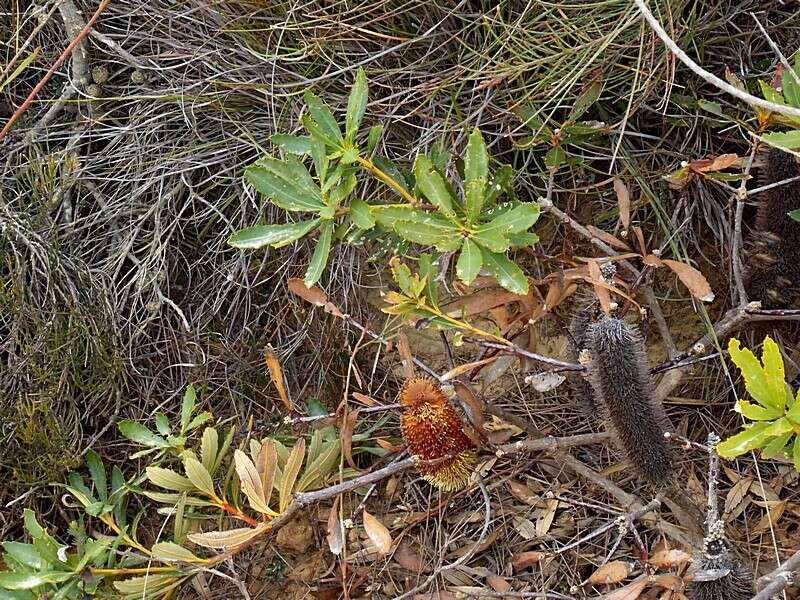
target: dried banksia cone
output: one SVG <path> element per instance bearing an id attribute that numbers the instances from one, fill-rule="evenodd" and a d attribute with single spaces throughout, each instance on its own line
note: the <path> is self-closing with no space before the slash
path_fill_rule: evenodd
<path id="1" fill-rule="evenodd" d="M 402 433 L 411 455 L 422 461 L 418 466 L 419 472 L 427 482 L 445 491 L 451 491 L 463 488 L 467 483 L 474 467 L 475 459 L 472 442 L 462 430 L 462 421 L 439 386 L 428 377 L 415 377 L 406 381 L 399 394 L 398 402 L 402 405 L 404 411 L 401 420 Z"/>
<path id="2" fill-rule="evenodd" d="M 589 354 L 588 374 L 595 401 L 603 408 L 608 424 L 629 461 L 642 477 L 652 484 L 659 485 L 668 483 L 673 473 L 671 452 L 663 433 L 671 428 L 662 405 L 656 401 L 647 363 L 643 339 L 637 329 L 616 318 L 605 316 L 587 330 L 586 344 Z"/>
<path id="3" fill-rule="evenodd" d="M 751 299 L 761 301 L 765 308 L 779 308 L 791 305 L 800 295 L 800 225 L 787 214 L 800 206 L 800 180 L 771 187 L 759 195 L 759 203 L 753 235 L 748 241 L 747 255 L 744 283 L 747 292 Z M 793 155 L 776 148 L 770 148 L 765 155 L 765 165 L 760 178 L 761 185 L 775 184 L 800 175 L 800 166 Z"/>

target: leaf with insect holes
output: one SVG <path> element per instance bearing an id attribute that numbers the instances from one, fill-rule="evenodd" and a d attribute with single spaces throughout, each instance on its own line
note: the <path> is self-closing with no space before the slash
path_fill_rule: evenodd
<path id="1" fill-rule="evenodd" d="M 483 256 L 480 248 L 474 241 L 469 238 L 464 238 L 461 251 L 456 266 L 456 273 L 459 279 L 467 285 L 471 285 L 479 273 L 483 263 Z"/>
<path id="2" fill-rule="evenodd" d="M 528 293 L 528 279 L 517 264 L 513 262 L 504 255 L 499 253 L 494 253 L 482 248 L 483 264 L 490 273 L 495 277 L 502 287 L 516 294 L 524 295 Z"/>
<path id="3" fill-rule="evenodd" d="M 222 531 L 215 531 L 203 533 L 189 534 L 188 539 L 198 545 L 208 548 L 220 550 L 224 549 L 229 550 L 248 542 L 254 538 L 269 530 L 269 525 L 262 524 L 254 528 L 239 528 Z"/>
<path id="4" fill-rule="evenodd" d="M 488 165 L 489 159 L 484 140 L 479 130 L 475 128 L 469 137 L 464 158 L 465 190 L 465 208 L 468 222 L 474 223 L 482 210 L 488 178 Z"/>
<path id="5" fill-rule="evenodd" d="M 333 221 L 325 220 L 320 228 L 320 236 L 318 240 L 313 254 L 305 275 L 304 280 L 306 287 L 311 287 L 316 284 L 325 268 L 327 264 L 331 246 L 333 227 Z"/>
<path id="6" fill-rule="evenodd" d="M 346 114 L 346 137 L 349 141 L 353 141 L 357 132 L 364 114 L 368 98 L 368 88 L 367 79 L 363 68 L 359 67 L 352 87 L 349 95 Z"/>
<path id="7" fill-rule="evenodd" d="M 694 297 L 704 302 L 712 302 L 715 296 L 707 280 L 700 271 L 685 263 L 667 259 L 662 259 L 663 263 L 674 272 Z"/>
<path id="8" fill-rule="evenodd" d="M 321 219 L 314 219 L 291 224 L 259 225 L 242 229 L 233 234 L 228 240 L 228 245 L 242 249 L 256 249 L 268 246 L 275 248 L 280 248 L 292 243 L 306 235 L 320 224 Z"/>
<path id="9" fill-rule="evenodd" d="M 363 515 L 364 528 L 370 540 L 373 544 L 378 552 L 379 556 L 385 556 L 390 551 L 392 543 L 392 537 L 387 528 L 378 519 L 371 515 L 368 511 L 364 510 Z"/>
<path id="10" fill-rule="evenodd" d="M 279 512 L 283 513 L 289 505 L 292 496 L 292 492 L 305 456 L 305 439 L 299 438 L 296 442 L 290 453 L 283 471 L 279 491 Z"/>

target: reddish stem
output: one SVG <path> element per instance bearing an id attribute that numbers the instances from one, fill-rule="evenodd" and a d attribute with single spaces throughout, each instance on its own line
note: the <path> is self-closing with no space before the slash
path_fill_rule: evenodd
<path id="1" fill-rule="evenodd" d="M 101 0 L 100 4 L 91 18 L 77 35 L 64 50 L 42 79 L 36 85 L 25 100 L 14 113 L 0 132 L 0 140 L 2 140 L 15 123 L 24 113 L 44 86 L 64 62 L 71 54 L 76 46 L 87 36 L 97 19 L 109 4 L 110 0 Z"/>

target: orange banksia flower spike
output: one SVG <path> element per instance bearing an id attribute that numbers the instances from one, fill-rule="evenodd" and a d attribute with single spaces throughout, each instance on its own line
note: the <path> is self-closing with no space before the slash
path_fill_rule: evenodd
<path id="1" fill-rule="evenodd" d="M 429 464 L 421 463 L 417 467 L 423 478 L 432 485 L 446 491 L 459 490 L 467 484 L 475 464 L 475 456 L 472 442 L 462 429 L 462 421 L 439 386 L 432 380 L 426 377 L 414 377 L 406 381 L 399 394 L 398 400 L 404 411 L 401 418 L 402 433 L 411 455 L 423 461 L 440 461 Z"/>

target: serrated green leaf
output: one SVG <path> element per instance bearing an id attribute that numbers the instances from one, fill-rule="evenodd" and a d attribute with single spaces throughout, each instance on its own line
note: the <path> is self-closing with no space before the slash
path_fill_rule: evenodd
<path id="1" fill-rule="evenodd" d="M 782 412 L 785 408 L 786 394 L 786 386 L 785 379 L 784 362 L 778 345 L 770 336 L 766 336 L 763 343 L 762 357 L 763 369 L 770 396 L 776 399 Z"/>
<path id="2" fill-rule="evenodd" d="M 516 294 L 524 295 L 528 293 L 529 286 L 527 278 L 522 271 L 519 266 L 510 260 L 503 254 L 491 252 L 482 248 L 483 262 L 484 267 L 495 277 L 502 287 Z"/>
<path id="3" fill-rule="evenodd" d="M 532 247 L 539 241 L 539 237 L 535 233 L 529 232 L 523 232 L 525 233 L 512 234 L 508 236 L 508 238 L 512 248 L 527 247 Z"/>
<path id="4" fill-rule="evenodd" d="M 771 421 L 783 415 L 783 411 L 778 410 L 770 407 L 765 407 L 745 401 L 739 400 L 735 406 L 735 410 L 750 420 L 761 421 Z"/>
<path id="5" fill-rule="evenodd" d="M 353 141 L 357 132 L 364 114 L 367 103 L 368 95 L 368 88 L 367 79 L 363 68 L 359 68 L 356 75 L 348 100 L 346 116 L 346 136 L 348 140 Z"/>
<path id="6" fill-rule="evenodd" d="M 369 205 L 364 201 L 360 199 L 354 199 L 351 203 L 349 213 L 350 218 L 356 226 L 362 229 L 370 229 L 374 226 L 376 222 L 371 213 Z"/>
<path id="7" fill-rule="evenodd" d="M 234 247 L 242 249 L 257 249 L 268 245 L 274 248 L 279 248 L 290 244 L 306 235 L 320 224 L 321 219 L 312 219 L 312 220 L 283 225 L 259 225 L 239 230 L 228 239 L 228 244 Z"/>
<path id="8" fill-rule="evenodd" d="M 277 206 L 287 211 L 308 212 L 315 212 L 324 207 L 320 190 L 313 182 L 302 164 L 295 160 L 279 161 L 272 159 L 264 159 L 245 169 L 245 179 L 259 192 L 265 195 Z"/>
<path id="9" fill-rule="evenodd" d="M 456 269 L 457 277 L 467 285 L 470 285 L 476 278 L 483 264 L 483 257 L 480 247 L 473 241 L 469 238 L 464 238 L 460 255 L 457 262 Z"/>
<path id="10" fill-rule="evenodd" d="M 762 136 L 764 141 L 773 146 L 789 149 L 795 149 L 800 148 L 800 130 L 793 130 L 785 132 L 777 132 L 767 133 Z"/>
<path id="11" fill-rule="evenodd" d="M 327 141 L 334 142 L 342 142 L 343 138 L 337 122 L 328 106 L 318 97 L 308 90 L 304 94 L 304 100 L 308 108 L 309 115 L 313 121 L 320 129 Z"/>
<path id="12" fill-rule="evenodd" d="M 401 290 L 406 296 L 413 297 L 414 294 L 410 268 L 397 257 L 390 262 L 393 278 Z"/>
<path id="13" fill-rule="evenodd" d="M 168 436 L 170 433 L 169 424 L 167 416 L 162 412 L 157 412 L 155 416 L 155 420 L 156 430 L 163 436 Z"/>
<path id="14" fill-rule="evenodd" d="M 312 460 L 309 453 L 309 460 L 311 463 L 306 467 L 305 471 L 295 487 L 297 492 L 302 492 L 311 489 L 316 489 L 322 486 L 327 478 L 338 464 L 341 450 L 341 443 L 339 438 L 321 446 L 317 456 Z"/>
<path id="15" fill-rule="evenodd" d="M 305 136 L 298 136 L 278 133 L 272 135 L 270 139 L 272 143 L 285 151 L 285 152 L 300 156 L 311 153 L 311 141 L 309 137 Z"/>
<path id="16" fill-rule="evenodd" d="M 796 79 L 797 75 L 792 70 L 786 69 L 783 73 L 781 81 L 781 87 L 784 98 L 789 105 L 796 107 L 800 107 L 800 84 L 799 86 Z"/>
<path id="17" fill-rule="evenodd" d="M 766 408 L 771 408 L 783 412 L 786 400 L 785 391 L 782 380 L 780 393 L 776 394 L 771 382 L 760 363 L 749 349 L 741 349 L 739 339 L 733 338 L 729 341 L 728 348 L 729 356 L 740 370 L 745 381 L 746 390 L 758 403 Z"/>
<path id="18" fill-rule="evenodd" d="M 86 452 L 86 463 L 91 475 L 98 498 L 103 502 L 107 501 L 108 497 L 107 482 L 105 468 L 99 455 L 93 449 Z"/>
<path id="19" fill-rule="evenodd" d="M 416 184 L 422 194 L 444 215 L 452 222 L 459 223 L 453 206 L 453 193 L 448 184 L 435 168 L 433 164 L 428 158 L 423 155 L 418 155 L 414 165 L 414 172 L 416 180 Z"/>
<path id="20" fill-rule="evenodd" d="M 313 254 L 308 266 L 304 279 L 304 284 L 309 288 L 316 284 L 319 280 L 327 265 L 329 255 L 331 247 L 331 243 L 333 228 L 333 221 L 324 221 L 320 229 L 320 236 L 318 240 Z"/>
<path id="21" fill-rule="evenodd" d="M 796 470 L 800 471 L 800 436 L 797 436 L 794 442 L 794 446 L 792 456 L 794 465 Z"/>
<path id="22" fill-rule="evenodd" d="M 195 409 L 196 403 L 196 391 L 193 385 L 189 384 L 186 388 L 182 401 L 181 412 L 181 432 L 185 432 Z"/>
<path id="23" fill-rule="evenodd" d="M 722 442 L 717 446 L 717 450 L 720 456 L 724 458 L 734 458 L 752 450 L 762 446 L 766 437 L 765 432 L 771 427 L 772 423 L 768 422 L 758 422 L 748 426 L 741 432 Z"/>
<path id="24" fill-rule="evenodd" d="M 185 456 L 183 461 L 186 475 L 191 483 L 198 489 L 210 497 L 215 497 L 214 485 L 210 473 L 205 468 L 197 459 L 190 456 Z"/>
<path id="25" fill-rule="evenodd" d="M 117 425 L 123 436 L 132 441 L 141 445 L 154 448 L 169 448 L 170 446 L 166 439 L 156 434 L 143 425 L 131 420 L 123 420 Z"/>
<path id="26" fill-rule="evenodd" d="M 146 474 L 149 481 L 155 485 L 172 491 L 183 492 L 193 491 L 196 487 L 189 479 L 171 470 L 165 468 L 153 466 L 146 467 Z"/>
<path id="27" fill-rule="evenodd" d="M 766 82 L 762 80 L 758 81 L 763 97 L 770 102 L 777 104 L 786 105 L 782 94 Z"/>
<path id="28" fill-rule="evenodd" d="M 213 414 L 209 411 L 203 411 L 195 416 L 189 423 L 186 429 L 187 432 L 192 431 L 213 418 Z"/>
<path id="29" fill-rule="evenodd" d="M 761 453 L 762 457 L 766 459 L 772 459 L 778 456 L 781 452 L 785 450 L 787 444 L 794 433 L 793 431 L 789 431 L 774 438 L 764 447 Z"/>

